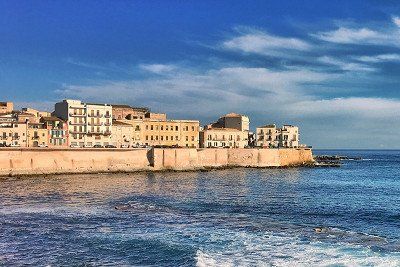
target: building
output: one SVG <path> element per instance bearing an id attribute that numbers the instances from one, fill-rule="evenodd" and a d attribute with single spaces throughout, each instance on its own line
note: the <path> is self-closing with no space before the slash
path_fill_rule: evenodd
<path id="1" fill-rule="evenodd" d="M 17 147 L 26 147 L 27 143 L 28 127 L 26 123 L 15 123 L 17 122 L 6 125 L 0 127 L 0 146 L 2 147 L 6 146 Z"/>
<path id="2" fill-rule="evenodd" d="M 145 118 L 149 120 L 156 120 L 163 121 L 167 121 L 167 117 L 166 113 L 157 113 L 149 112 L 145 114 Z"/>
<path id="3" fill-rule="evenodd" d="M 0 113 L 11 113 L 13 111 L 14 107 L 13 102 L 0 102 Z"/>
<path id="4" fill-rule="evenodd" d="M 288 147 L 295 148 L 299 147 L 299 130 L 297 126 L 289 125 L 283 125 L 280 132 L 279 145 L 281 147 Z"/>
<path id="5" fill-rule="evenodd" d="M 256 145 L 260 147 L 272 148 L 287 147 L 299 147 L 299 131 L 297 126 L 285 125 L 281 128 L 277 128 L 275 124 L 265 125 L 256 129 Z"/>
<path id="6" fill-rule="evenodd" d="M 136 145 L 135 141 L 135 129 L 133 125 L 128 123 L 126 123 L 119 121 L 113 121 L 112 129 L 111 144 L 114 146 L 118 148 L 124 148 L 131 147 L 135 145 Z M 140 139 L 140 134 L 139 137 Z"/>
<path id="7" fill-rule="evenodd" d="M 50 117 L 51 115 L 51 113 L 46 111 L 40 111 L 35 109 L 29 108 L 23 108 L 20 110 L 24 113 L 26 113 L 33 114 L 36 118 L 40 119 L 42 117 Z"/>
<path id="8" fill-rule="evenodd" d="M 16 123 L 17 121 L 15 114 L 11 112 L 7 113 L 0 113 L 0 127 L 3 126 L 11 126 L 12 123 Z"/>
<path id="9" fill-rule="evenodd" d="M 249 127 L 250 121 L 248 117 L 247 116 L 235 113 L 229 113 L 219 118 L 217 122 L 213 123 L 212 126 L 214 128 L 227 128 L 236 129 L 242 131 L 249 131 Z"/>
<path id="10" fill-rule="evenodd" d="M 44 126 L 44 124 L 40 123 L 27 123 L 28 127 L 27 142 L 27 146 L 30 147 L 48 147 L 48 143 L 49 135 L 48 131 Z"/>
<path id="11" fill-rule="evenodd" d="M 68 141 L 69 136 L 68 131 L 68 123 L 56 117 L 41 117 L 40 121 L 44 126 L 45 130 L 46 128 L 48 132 L 48 136 L 47 143 L 48 147 L 68 147 L 69 142 Z"/>
<path id="12" fill-rule="evenodd" d="M 208 126 L 200 132 L 200 147 L 205 148 L 227 148 L 225 147 L 234 148 L 243 148 L 247 147 L 248 143 L 248 133 L 245 131 L 241 131 L 237 129 L 229 128 L 216 128 Z"/>
<path id="13" fill-rule="evenodd" d="M 154 146 L 179 147 L 190 147 L 195 148 L 199 147 L 199 134 L 200 122 L 196 120 L 169 120 L 145 119 L 141 128 L 142 137 L 142 141 L 145 145 Z"/>
<path id="14" fill-rule="evenodd" d="M 69 145 L 83 147 L 91 147 L 95 145 L 105 146 L 110 144 L 111 140 L 112 122 L 112 106 L 107 104 L 82 103 L 80 100 L 63 100 L 62 102 L 56 103 L 55 107 L 54 116 L 58 117 L 68 122 L 69 140 Z"/>
<path id="15" fill-rule="evenodd" d="M 200 147 L 206 148 L 207 147 L 220 147 L 239 148 L 243 148 L 248 147 L 249 143 L 249 126 L 250 122 L 247 116 L 235 113 L 229 113 L 223 116 L 222 116 L 215 122 L 211 124 L 205 126 L 203 130 L 200 133 Z"/>
<path id="16" fill-rule="evenodd" d="M 142 120 L 145 118 L 145 114 L 149 112 L 150 111 L 148 108 L 132 107 L 128 105 L 112 105 L 112 116 L 114 120 L 133 120 L 138 119 Z"/>

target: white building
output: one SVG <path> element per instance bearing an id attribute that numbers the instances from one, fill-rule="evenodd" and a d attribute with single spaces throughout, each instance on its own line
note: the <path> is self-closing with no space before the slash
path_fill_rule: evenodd
<path id="1" fill-rule="evenodd" d="M 83 103 L 79 100 L 63 100 L 63 101 L 55 104 L 54 116 L 58 117 L 68 122 L 69 138 L 69 146 L 90 147 L 97 145 L 105 146 L 111 144 L 112 122 L 112 106 L 107 104 L 103 104 Z"/>
<path id="2" fill-rule="evenodd" d="M 294 148 L 299 147 L 299 130 L 297 126 L 289 125 L 285 125 L 281 128 L 277 128 L 275 124 L 271 124 L 256 128 L 256 145 L 260 147 L 273 148 L 283 147 L 286 148 Z"/>

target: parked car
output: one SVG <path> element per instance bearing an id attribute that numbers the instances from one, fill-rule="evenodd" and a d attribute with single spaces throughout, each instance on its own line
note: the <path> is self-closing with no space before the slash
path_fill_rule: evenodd
<path id="1" fill-rule="evenodd" d="M 92 148 L 94 146 L 86 144 L 85 143 L 84 148 Z"/>
<path id="2" fill-rule="evenodd" d="M 99 144 L 97 144 L 92 147 L 94 148 L 103 148 L 103 146 Z"/>
<path id="3" fill-rule="evenodd" d="M 105 148 L 118 148 L 116 146 L 112 145 L 106 145 Z"/>
<path id="4" fill-rule="evenodd" d="M 125 144 L 123 144 L 122 143 L 121 148 L 129 148 L 129 145 Z"/>
<path id="5" fill-rule="evenodd" d="M 45 148 L 49 146 L 45 144 L 39 144 L 38 147 Z"/>
<path id="6" fill-rule="evenodd" d="M 76 144 L 73 144 L 69 146 L 72 148 L 80 148 L 80 146 Z"/>

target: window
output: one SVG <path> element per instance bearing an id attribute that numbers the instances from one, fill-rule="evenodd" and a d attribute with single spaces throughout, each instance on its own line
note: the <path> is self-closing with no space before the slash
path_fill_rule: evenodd
<path id="1" fill-rule="evenodd" d="M 175 126 L 175 130 L 178 131 L 178 126 Z"/>
<path id="2" fill-rule="evenodd" d="M 186 125 L 186 131 L 190 130 L 189 129 L 188 125 L 187 127 Z"/>
<path id="3" fill-rule="evenodd" d="M 155 136 L 155 140 L 158 140 L 158 136 Z"/>
<path id="4" fill-rule="evenodd" d="M 187 135 L 186 137 L 186 141 L 189 141 L 189 139 Z"/>
<path id="5" fill-rule="evenodd" d="M 163 126 L 161 124 L 160 129 L 163 130 Z"/>
<path id="6" fill-rule="evenodd" d="M 147 134 L 145 138 L 147 142 L 148 139 L 148 135 Z"/>
<path id="7" fill-rule="evenodd" d="M 150 130 L 153 130 L 153 125 L 151 125 Z"/>
<path id="8" fill-rule="evenodd" d="M 160 136 L 161 141 L 163 141 L 163 136 Z"/>
<path id="9" fill-rule="evenodd" d="M 193 125 L 192 127 L 192 131 L 195 131 L 195 127 Z"/>
<path id="10" fill-rule="evenodd" d="M 167 132 L 168 128 L 168 125 L 166 125 L 165 129 Z"/>
<path id="11" fill-rule="evenodd" d="M 151 140 L 153 140 L 153 136 L 151 134 Z"/>
<path id="12" fill-rule="evenodd" d="M 148 129 L 148 125 L 147 124 L 145 128 L 146 128 L 147 131 Z"/>
<path id="13" fill-rule="evenodd" d="M 194 141 L 194 136 L 192 136 L 191 139 L 191 141 Z"/>
<path id="14" fill-rule="evenodd" d="M 178 140 L 178 136 L 175 136 L 175 140 Z"/>

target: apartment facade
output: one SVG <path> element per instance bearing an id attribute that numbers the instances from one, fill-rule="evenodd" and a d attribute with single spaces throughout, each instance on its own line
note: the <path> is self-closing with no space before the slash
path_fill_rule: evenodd
<path id="1" fill-rule="evenodd" d="M 237 129 L 229 128 L 217 128 L 209 127 L 204 129 L 200 133 L 200 147 L 203 148 L 243 148 L 247 147 L 248 143 L 248 133 L 245 131 L 241 131 Z"/>
<path id="2" fill-rule="evenodd" d="M 260 147 L 271 148 L 277 148 L 281 147 L 288 148 L 292 148 L 299 147 L 299 130 L 297 126 L 289 125 L 285 125 L 281 128 L 277 128 L 275 124 L 265 125 L 256 129 L 256 145 Z"/>
<path id="3" fill-rule="evenodd" d="M 28 123 L 27 146 L 30 147 L 48 147 L 48 143 L 49 135 L 48 131 L 44 126 L 44 124 L 40 123 Z"/>
<path id="4" fill-rule="evenodd" d="M 68 147 L 68 140 L 69 136 L 68 131 L 68 123 L 56 117 L 43 117 L 39 120 L 44 126 L 45 130 L 46 128 L 48 133 L 47 146 L 50 147 Z"/>
<path id="5" fill-rule="evenodd" d="M 117 147 L 118 148 L 127 147 L 131 147 L 136 144 L 135 143 L 135 129 L 133 125 L 128 123 L 126 123 L 119 121 L 114 121 L 112 127 L 112 131 L 111 144 Z"/>
<path id="6" fill-rule="evenodd" d="M 24 123 L 15 123 L 17 122 L 6 125 L 0 127 L 0 146 L 2 147 L 6 146 L 19 147 L 27 147 L 27 146 L 28 124 Z"/>
<path id="7" fill-rule="evenodd" d="M 236 129 L 240 131 L 249 131 L 250 120 L 247 116 L 235 113 L 229 113 L 223 116 L 222 116 L 214 123 L 212 125 L 213 128 L 227 128 Z"/>
<path id="8" fill-rule="evenodd" d="M 68 122 L 69 140 L 69 145 L 83 147 L 91 147 L 95 145 L 99 145 L 104 146 L 110 144 L 111 140 L 112 126 L 112 109 L 111 105 L 103 104 L 84 103 L 78 100 L 63 100 L 62 102 L 56 103 L 55 108 L 54 115 Z"/>
<path id="9" fill-rule="evenodd" d="M 141 128 L 142 140 L 143 144 L 151 146 L 186 147 L 196 148 L 199 147 L 199 134 L 200 122 L 196 120 L 157 120 L 145 119 Z"/>

